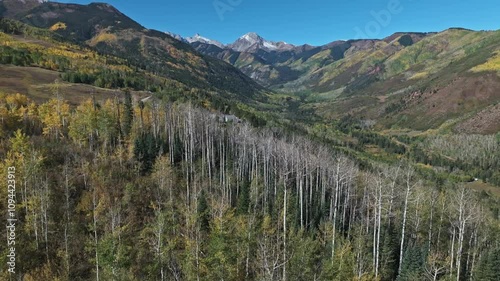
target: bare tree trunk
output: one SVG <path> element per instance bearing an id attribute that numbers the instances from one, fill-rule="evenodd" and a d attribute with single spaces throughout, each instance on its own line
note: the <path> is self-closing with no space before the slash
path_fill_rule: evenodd
<path id="1" fill-rule="evenodd" d="M 378 185 L 378 198 L 377 223 L 377 231 L 376 252 L 376 256 L 375 273 L 375 277 L 378 277 L 379 270 L 380 250 L 380 246 L 381 226 L 382 206 L 382 185 L 380 182 Z"/>
<path id="2" fill-rule="evenodd" d="M 97 211 L 96 213 L 97 205 L 97 194 L 95 186 L 93 186 L 92 206 L 93 216 L 94 239 L 96 267 L 96 280 L 98 281 L 100 280 L 99 271 L 99 266 L 98 245 L 97 224 Z M 84 177 L 85 186 L 87 186 L 86 174 Z"/>
<path id="3" fill-rule="evenodd" d="M 409 198 L 411 190 L 411 185 L 410 180 L 412 175 L 412 171 L 409 170 L 407 174 L 406 185 L 405 201 L 404 204 L 403 215 L 402 230 L 400 248 L 400 254 L 399 261 L 398 274 L 401 274 L 402 263 L 403 259 L 404 248 L 405 234 L 407 218 L 408 206 L 409 202 Z"/>
<path id="4" fill-rule="evenodd" d="M 430 252 L 432 243 L 433 231 L 433 223 L 435 207 L 436 197 L 436 193 L 435 191 L 431 193 L 431 210 L 429 223 L 428 234 L 428 252 Z"/>
<path id="5" fill-rule="evenodd" d="M 339 194 L 341 177 L 340 179 L 340 161 L 341 160 L 337 159 L 337 164 L 335 178 L 335 189 L 334 194 L 333 211 L 332 232 L 332 263 L 334 259 L 335 246 L 336 228 L 336 226 L 338 208 Z"/>
<path id="6" fill-rule="evenodd" d="M 287 215 L 287 191 L 286 180 L 285 178 L 284 187 L 284 191 L 283 220 L 283 277 L 283 281 L 286 281 L 286 272 L 287 266 L 286 268 L 287 254 L 287 247 L 286 243 L 287 227 L 286 223 Z"/>
<path id="7" fill-rule="evenodd" d="M 49 253 L 48 248 L 49 244 L 48 239 L 48 224 L 49 226 L 48 219 L 49 197 L 49 187 L 48 189 L 49 182 L 47 177 L 43 185 L 43 189 L 41 199 L 41 204 L 43 219 L 43 229 L 45 244 L 45 252 L 47 261 L 49 261 Z"/>
<path id="8" fill-rule="evenodd" d="M 286 223 L 287 199 L 287 188 L 286 184 L 287 180 L 287 176 L 285 176 L 285 180 L 283 182 L 284 193 L 283 194 L 283 281 L 286 281 L 286 266 L 287 260 L 286 241 Z"/>
<path id="9" fill-rule="evenodd" d="M 69 276 L 70 268 L 69 247 L 69 236 L 70 214 L 70 209 L 69 200 L 70 196 L 69 191 L 69 182 L 68 163 L 66 163 L 64 167 L 65 185 L 65 217 L 66 221 L 64 230 L 65 248 L 65 261 L 66 271 Z"/>
<path id="10" fill-rule="evenodd" d="M 453 275 L 454 263 L 454 258 L 455 252 L 454 247 L 455 249 L 455 244 L 456 230 L 454 226 L 451 227 L 453 227 L 452 240 L 451 251 L 450 268 L 450 277 L 454 276 Z"/>

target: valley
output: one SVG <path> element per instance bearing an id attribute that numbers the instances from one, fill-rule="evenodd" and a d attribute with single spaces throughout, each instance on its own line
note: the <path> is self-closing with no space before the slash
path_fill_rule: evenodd
<path id="1" fill-rule="evenodd" d="M 28 0 L 2 0 L 0 8 L 0 172 L 16 170 L 16 203 L 0 204 L 0 212 L 7 213 L 14 205 L 17 211 L 16 272 L 0 271 L 0 280 L 236 280 L 296 281 L 323 280 L 445 280 L 498 280 L 500 256 L 500 31 L 476 31 L 454 27 L 440 32 L 398 32 L 385 38 L 335 41 L 321 46 L 301 45 L 266 40 L 253 31 L 228 44 L 197 34 L 191 38 L 145 27 L 108 3 L 78 4 Z M 8 198 L 8 182 L 1 180 L 0 198 Z"/>

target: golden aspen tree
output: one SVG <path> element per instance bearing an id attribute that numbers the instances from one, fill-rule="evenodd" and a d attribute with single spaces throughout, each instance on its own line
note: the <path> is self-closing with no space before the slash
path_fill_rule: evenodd
<path id="1" fill-rule="evenodd" d="M 39 106 L 39 113 L 41 121 L 44 125 L 43 130 L 43 134 L 58 139 L 63 136 L 64 130 L 67 126 L 70 115 L 70 107 L 68 103 L 60 99 L 53 98 L 47 102 Z"/>

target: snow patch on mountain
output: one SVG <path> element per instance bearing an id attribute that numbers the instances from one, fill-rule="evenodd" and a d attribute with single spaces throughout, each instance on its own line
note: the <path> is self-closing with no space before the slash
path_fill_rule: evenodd
<path id="1" fill-rule="evenodd" d="M 174 38 L 180 41 L 186 43 L 190 43 L 187 40 L 180 35 L 170 32 L 165 32 L 165 33 Z"/>
<path id="2" fill-rule="evenodd" d="M 214 45 L 220 48 L 225 48 L 224 44 L 223 44 L 219 42 L 202 36 L 198 34 L 196 34 L 192 37 L 190 37 L 186 38 L 186 41 L 190 43 L 199 42 L 203 43 L 208 44 Z"/>
<path id="3" fill-rule="evenodd" d="M 266 48 L 273 50 L 277 49 L 279 48 L 275 45 L 267 41 L 264 41 L 263 46 Z"/>

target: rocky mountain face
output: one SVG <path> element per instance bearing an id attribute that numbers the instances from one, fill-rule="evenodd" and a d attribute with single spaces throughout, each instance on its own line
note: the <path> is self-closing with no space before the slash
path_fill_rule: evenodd
<path id="1" fill-rule="evenodd" d="M 170 32 L 166 31 L 168 32 L 164 32 L 168 35 L 180 41 L 185 43 L 189 43 L 186 39 L 181 36 L 181 35 Z"/>
<path id="2" fill-rule="evenodd" d="M 260 51 L 264 51 L 269 52 L 275 51 L 279 52 L 292 50 L 296 48 L 296 46 L 289 44 L 285 42 L 275 42 L 266 40 L 257 34 L 257 33 L 251 32 L 242 36 L 232 43 L 227 45 L 225 45 L 215 40 L 204 37 L 199 34 L 194 35 L 194 36 L 181 39 L 193 44 L 199 43 L 217 46 L 218 48 L 238 52 L 256 53 Z"/>
<path id="3" fill-rule="evenodd" d="M 288 51 L 294 49 L 295 47 L 294 45 L 288 44 L 285 42 L 274 42 L 266 40 L 257 34 L 252 32 L 246 34 L 239 38 L 233 43 L 227 46 L 229 48 L 235 51 L 240 52 L 256 53 L 262 50 L 268 52 L 277 51 L 281 52 L 284 51 Z"/>

